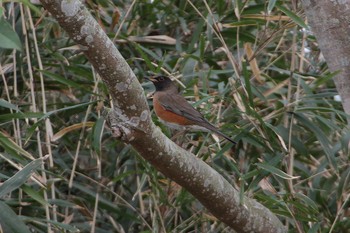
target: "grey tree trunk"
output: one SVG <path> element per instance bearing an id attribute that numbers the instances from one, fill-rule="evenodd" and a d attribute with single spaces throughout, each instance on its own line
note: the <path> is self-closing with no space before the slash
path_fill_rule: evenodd
<path id="1" fill-rule="evenodd" d="M 310 25 L 313 32 L 319 44 L 319 46 L 328 65 L 330 71 L 334 72 L 339 71 L 339 73 L 335 76 L 334 80 L 337 90 L 341 97 L 344 111 L 350 116 L 350 40 L 349 42 L 350 34 L 350 0 L 335 1 L 327 0 L 303 0 L 302 3 Z M 348 118 L 348 125 L 350 122 L 350 117 Z"/>

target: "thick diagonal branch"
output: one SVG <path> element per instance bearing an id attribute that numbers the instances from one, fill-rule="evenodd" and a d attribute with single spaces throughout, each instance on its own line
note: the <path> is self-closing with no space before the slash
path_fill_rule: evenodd
<path id="1" fill-rule="evenodd" d="M 148 161 L 166 176 L 183 186 L 219 219 L 234 229 L 238 232 L 284 232 L 283 226 L 276 216 L 263 206 L 252 199 L 245 198 L 242 205 L 238 193 L 229 182 L 208 165 L 190 153 L 181 148 L 168 139 L 152 122 L 144 93 L 142 88 L 129 66 L 111 41 L 93 18 L 79 1 L 57 1 L 40 0 L 45 8 L 56 18 L 60 25 L 76 43 L 82 47 L 87 58 L 98 72 L 108 88 L 113 100 L 114 109 L 111 115 L 114 130 L 120 132 L 124 140 L 129 143 Z"/>

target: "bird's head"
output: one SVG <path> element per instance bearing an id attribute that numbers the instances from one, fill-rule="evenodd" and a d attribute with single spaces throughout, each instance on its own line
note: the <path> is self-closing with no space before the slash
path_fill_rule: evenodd
<path id="1" fill-rule="evenodd" d="M 154 85 L 156 89 L 156 91 L 172 90 L 176 90 L 177 92 L 177 87 L 169 77 L 163 75 L 160 75 L 156 76 L 152 76 L 146 77 L 146 79 L 151 81 Z"/>

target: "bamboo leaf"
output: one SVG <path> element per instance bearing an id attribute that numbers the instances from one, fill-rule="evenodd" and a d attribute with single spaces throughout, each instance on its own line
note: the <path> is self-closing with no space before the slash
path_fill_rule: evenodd
<path id="1" fill-rule="evenodd" d="M 99 153 L 101 150 L 101 141 L 104 127 L 105 123 L 105 122 L 104 118 L 99 118 L 95 123 L 93 129 L 92 140 L 92 144 L 95 151 L 99 154 Z"/>
<path id="2" fill-rule="evenodd" d="M 27 227 L 23 222 L 16 214 L 5 202 L 1 201 L 0 202 L 0 223 L 2 230 L 2 232 L 11 233 L 31 233 Z"/>
<path id="3" fill-rule="evenodd" d="M 21 154 L 30 159 L 33 160 L 34 158 L 30 153 L 26 151 L 22 148 L 15 142 L 10 138 L 2 132 L 0 130 L 0 145 L 2 145 L 8 153 L 10 153 L 16 157 L 20 154 Z"/>
<path id="4" fill-rule="evenodd" d="M 293 113 L 296 119 L 298 120 L 315 135 L 322 146 L 325 152 L 327 158 L 330 163 L 334 169 L 337 169 L 336 160 L 334 152 L 332 151 L 330 143 L 324 132 L 318 127 L 313 124 L 304 114 L 297 112 L 299 113 Z"/>
<path id="5" fill-rule="evenodd" d="M 279 5 L 276 5 L 276 7 L 292 19 L 292 21 L 293 21 L 301 27 L 307 29 L 308 27 L 305 23 L 303 19 L 302 19 L 291 11 L 284 7 Z"/>
<path id="6" fill-rule="evenodd" d="M 44 159 L 48 158 L 46 157 L 42 157 L 44 158 L 39 158 L 35 160 L 34 160 L 25 166 L 24 168 L 8 179 L 0 186 L 0 197 L 2 197 L 9 193 L 18 188 L 28 180 L 31 176 L 42 164 Z"/>
<path id="7" fill-rule="evenodd" d="M 0 47 L 10 49 L 15 49 L 19 51 L 23 50 L 22 49 L 21 41 L 20 40 L 17 34 L 13 29 L 11 25 L 3 18 L 1 16 L 0 21 L 0 38 L 1 44 L 0 42 Z"/>
<path id="8" fill-rule="evenodd" d="M 277 0 L 269 0 L 268 4 L 267 9 L 268 14 L 270 14 L 274 7 L 275 7 L 276 1 Z"/>
<path id="9" fill-rule="evenodd" d="M 300 177 L 298 176 L 291 176 L 284 172 L 278 169 L 277 168 L 265 163 L 257 163 L 256 165 L 260 168 L 267 171 L 280 177 L 287 180 L 294 179 L 296 179 Z"/>
<path id="10" fill-rule="evenodd" d="M 9 121 L 13 119 L 25 119 L 40 118 L 44 116 L 45 116 L 45 114 L 38 112 L 24 112 L 26 113 L 20 112 L 16 112 L 18 113 L 14 113 L 4 114 L 0 115 L 0 121 Z"/>
<path id="11" fill-rule="evenodd" d="M 28 195 L 33 199 L 39 203 L 44 206 L 51 206 L 44 198 L 41 192 L 39 192 L 35 190 L 29 186 L 24 184 L 25 185 L 22 185 L 21 189 Z"/>
<path id="12" fill-rule="evenodd" d="M 0 99 L 0 106 L 6 108 L 11 109 L 16 111 L 20 111 L 17 106 L 3 99 Z"/>

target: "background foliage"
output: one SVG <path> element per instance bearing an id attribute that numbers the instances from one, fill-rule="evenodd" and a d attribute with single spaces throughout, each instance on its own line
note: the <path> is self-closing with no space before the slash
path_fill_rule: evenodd
<path id="1" fill-rule="evenodd" d="M 280 217 L 291 232 L 346 232 L 350 227 L 349 213 L 350 173 L 348 149 L 349 131 L 332 79 L 313 36 L 306 25 L 302 10 L 296 1 L 185 1 L 86 1 L 86 6 L 114 41 L 148 93 L 152 93 L 152 85 L 143 81 L 148 72 L 171 74 L 185 87 L 184 94 L 206 117 L 239 142 L 235 147 L 209 134 L 189 133 L 174 140 L 204 160 L 224 176 L 245 195 L 255 198 Z M 2 4 L 0 28 L 1 52 L 0 149 L 0 209 L 0 220 L 3 232 L 47 232 L 49 228 L 54 231 L 129 232 L 231 232 L 208 212 L 188 193 L 175 183 L 165 178 L 139 156 L 131 147 L 112 138 L 101 117 L 101 107 L 109 104 L 106 88 L 78 48 L 41 6 L 24 1 L 20 2 L 10 1 Z M 154 119 L 169 137 L 175 134 Z"/>

